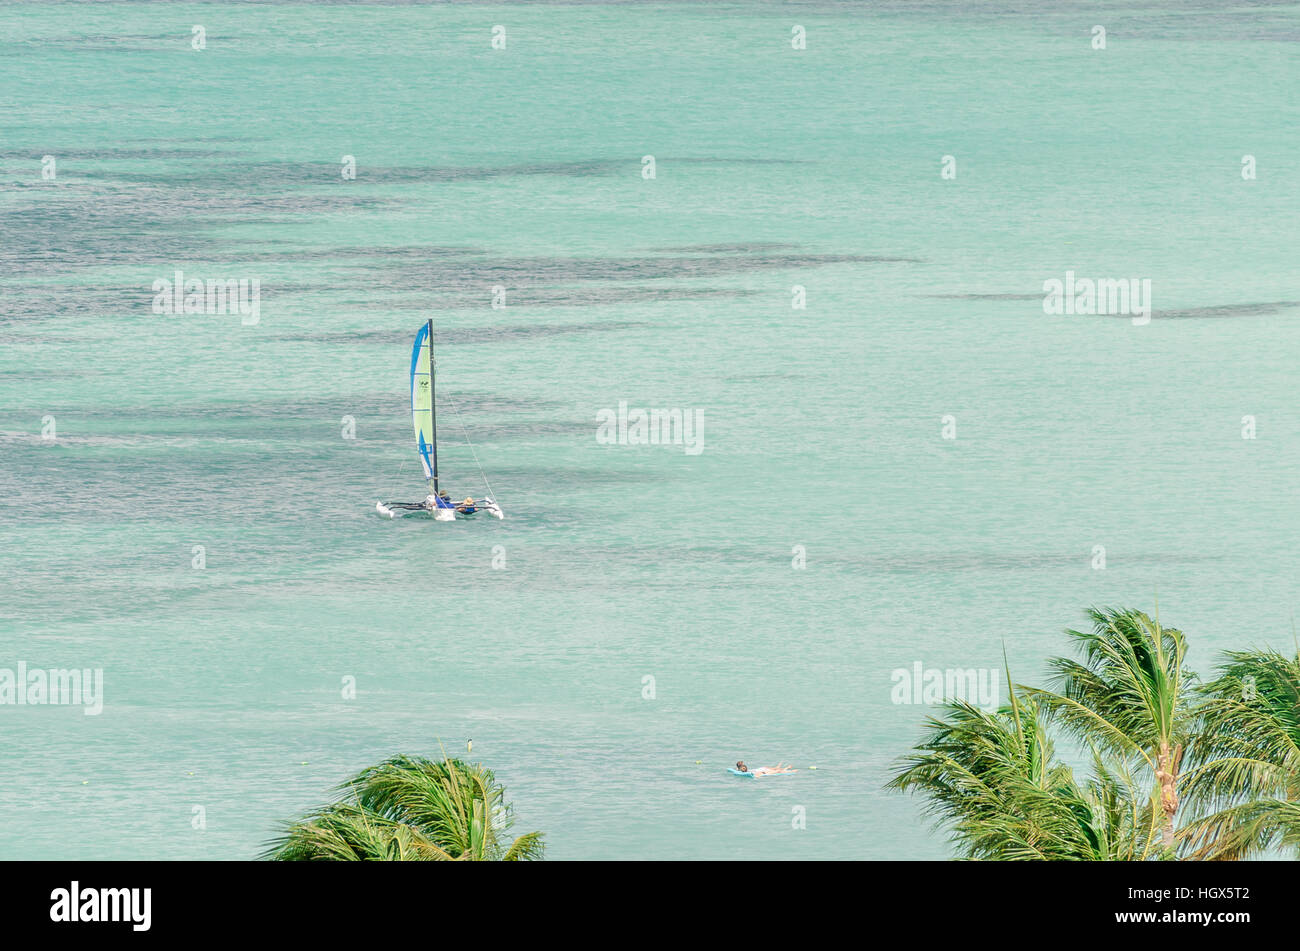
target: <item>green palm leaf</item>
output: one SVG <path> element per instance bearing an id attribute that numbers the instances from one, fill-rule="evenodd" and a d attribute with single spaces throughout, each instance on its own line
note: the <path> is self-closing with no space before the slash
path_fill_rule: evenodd
<path id="1" fill-rule="evenodd" d="M 1061 724 L 1066 731 L 1118 762 L 1139 765 L 1152 779 L 1164 819 L 1161 835 L 1164 848 L 1171 851 L 1175 845 L 1174 819 L 1179 807 L 1182 757 L 1195 731 L 1197 720 L 1194 696 L 1195 675 L 1183 668 L 1187 645 L 1181 631 L 1164 627 L 1141 611 L 1092 608 L 1093 631 L 1067 631 L 1074 638 L 1082 660 L 1056 658 L 1051 662 L 1053 690 L 1029 690 L 1051 719 Z"/>
<path id="2" fill-rule="evenodd" d="M 1271 650 L 1228 652 L 1216 679 L 1202 687 L 1201 730 L 1191 749 L 1192 768 L 1189 772 L 1189 797 L 1203 813 L 1185 833 L 1196 858 L 1245 858 L 1276 848 L 1300 855 L 1300 656 L 1291 659 Z"/>
<path id="3" fill-rule="evenodd" d="M 1012 692 L 1012 703 L 993 713 L 959 702 L 945 706 L 945 716 L 928 719 L 928 736 L 903 758 L 889 787 L 924 795 L 924 809 L 950 830 L 959 855 L 965 858 L 1003 860 L 1118 860 L 1150 857 L 1159 851 L 1154 844 L 1159 826 L 1153 819 L 1154 801 L 1135 806 L 1131 789 L 1123 777 L 1103 770 L 1085 787 L 1078 786 L 1069 767 L 1057 761 L 1045 720 L 1035 700 Z"/>
<path id="4" fill-rule="evenodd" d="M 263 856 L 273 860 L 365 860 L 432 861 L 537 860 L 543 856 L 542 833 L 530 832 L 503 847 L 514 819 L 504 799 L 504 790 L 489 769 L 450 758 L 436 761 L 401 754 L 362 771 L 339 786 L 344 798 L 290 824 Z"/>

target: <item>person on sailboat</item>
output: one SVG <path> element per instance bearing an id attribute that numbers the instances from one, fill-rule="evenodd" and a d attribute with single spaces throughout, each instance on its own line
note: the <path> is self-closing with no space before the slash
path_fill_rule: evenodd
<path id="1" fill-rule="evenodd" d="M 467 515 L 477 513 L 479 503 L 471 497 L 467 497 L 463 502 L 456 503 L 451 500 L 449 495 L 445 490 L 435 494 L 430 494 L 423 502 L 415 503 L 389 502 L 379 504 L 389 509 L 396 509 L 435 512 L 439 510 L 454 510 L 458 513 Z M 491 500 L 485 498 L 486 508 L 492 515 L 499 511 Z"/>

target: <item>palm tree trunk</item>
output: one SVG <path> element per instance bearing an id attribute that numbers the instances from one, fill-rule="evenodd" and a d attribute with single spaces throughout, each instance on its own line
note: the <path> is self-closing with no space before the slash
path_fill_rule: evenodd
<path id="1" fill-rule="evenodd" d="M 1168 741 L 1162 741 L 1157 758 L 1156 778 L 1160 785 L 1161 806 L 1165 816 L 1162 832 L 1162 844 L 1169 849 L 1173 849 L 1175 844 L 1174 829 L 1174 817 L 1178 809 L 1179 801 L 1176 788 L 1182 751 L 1181 746 L 1171 752 Z"/>

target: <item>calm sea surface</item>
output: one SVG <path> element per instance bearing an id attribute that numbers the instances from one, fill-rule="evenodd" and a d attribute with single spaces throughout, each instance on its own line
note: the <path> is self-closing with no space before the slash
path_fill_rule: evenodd
<path id="1" fill-rule="evenodd" d="M 918 736 L 928 708 L 891 702 L 894 669 L 1000 669 L 1033 682 L 1089 604 L 1143 607 L 1187 632 L 1200 671 L 1225 647 L 1288 646 L 1300 562 L 1297 223 L 1300 218 L 1300 6 L 1282 4 L 1026 2 L 953 10 L 954 4 L 0 4 L 0 667 L 102 668 L 105 709 L 0 705 L 0 856 L 7 858 L 246 858 L 349 773 L 395 752 L 463 751 L 466 739 L 506 785 L 522 828 L 546 831 L 551 858 L 944 858 L 950 851 L 908 798 L 882 791 L 892 763 Z M 410 339 L 428 317 L 436 324 L 444 485 L 455 495 L 483 491 L 462 423 L 508 517 L 447 524 L 377 518 L 374 500 L 421 498 L 406 395 Z M 1043 281 L 1078 277 L 1150 279 L 1154 318 L 1045 315 Z M 700 412 L 703 448 L 599 444 L 597 414 L 621 404 Z M 259 280 L 260 316 L 153 313 L 154 281 L 186 277 Z M 818 769 L 754 783 L 724 772 L 738 758 Z"/>

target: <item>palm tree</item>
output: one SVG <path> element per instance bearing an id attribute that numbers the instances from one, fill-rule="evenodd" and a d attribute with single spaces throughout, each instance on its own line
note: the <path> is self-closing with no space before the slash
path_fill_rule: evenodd
<path id="1" fill-rule="evenodd" d="M 447 757 L 440 761 L 401 755 L 366 769 L 339 786 L 345 797 L 288 825 L 283 835 L 272 844 L 263 857 L 283 861 L 316 860 L 415 860 L 508 861 L 541 859 L 543 852 L 542 833 L 528 832 L 505 845 L 512 822 L 511 808 L 504 801 L 504 790 L 489 769 Z"/>
<path id="2" fill-rule="evenodd" d="M 1188 774 L 1190 795 L 1208 809 L 1218 809 L 1194 823 L 1185 833 L 1197 858 L 1245 858 L 1276 847 L 1300 854 L 1300 655 L 1291 659 L 1271 650 L 1229 652 L 1216 680 L 1204 685 L 1200 735 L 1190 751 L 1194 767 Z"/>
<path id="3" fill-rule="evenodd" d="M 1078 786 L 1069 767 L 1055 759 L 1053 744 L 1037 704 L 1012 692 L 1011 703 L 990 714 L 961 701 L 945 705 L 946 717 L 929 718 L 929 734 L 904 761 L 889 787 L 926 795 L 926 810 L 952 828 L 954 842 L 963 858 L 1002 860 L 1143 860 L 1156 852 L 1157 819 L 1154 800 L 1141 805 L 1126 777 L 1104 769 L 1097 758 L 1096 775 L 1084 789 Z"/>
<path id="4" fill-rule="evenodd" d="M 1196 676 L 1183 668 L 1186 643 L 1181 631 L 1164 627 L 1141 611 L 1089 610 L 1094 626 L 1091 632 L 1066 631 L 1079 646 L 1083 662 L 1059 657 L 1050 662 L 1056 692 L 1029 688 L 1028 694 L 1039 701 L 1048 717 L 1101 754 L 1120 764 L 1137 766 L 1151 777 L 1163 817 L 1161 837 L 1164 848 L 1172 852 L 1175 846 L 1174 820 L 1179 808 L 1180 773 L 1183 756 L 1197 723 L 1193 689 Z"/>
<path id="5" fill-rule="evenodd" d="M 1163 817 L 1158 794 L 1149 788 L 1144 795 L 1127 769 L 1112 770 L 1098 751 L 1092 748 L 1093 775 L 1088 784 L 1086 798 L 1092 808 L 1094 819 L 1089 827 L 1100 845 L 1082 858 L 1106 861 L 1140 861 L 1150 859 L 1172 859 L 1176 855 L 1164 844 L 1161 829 Z"/>

